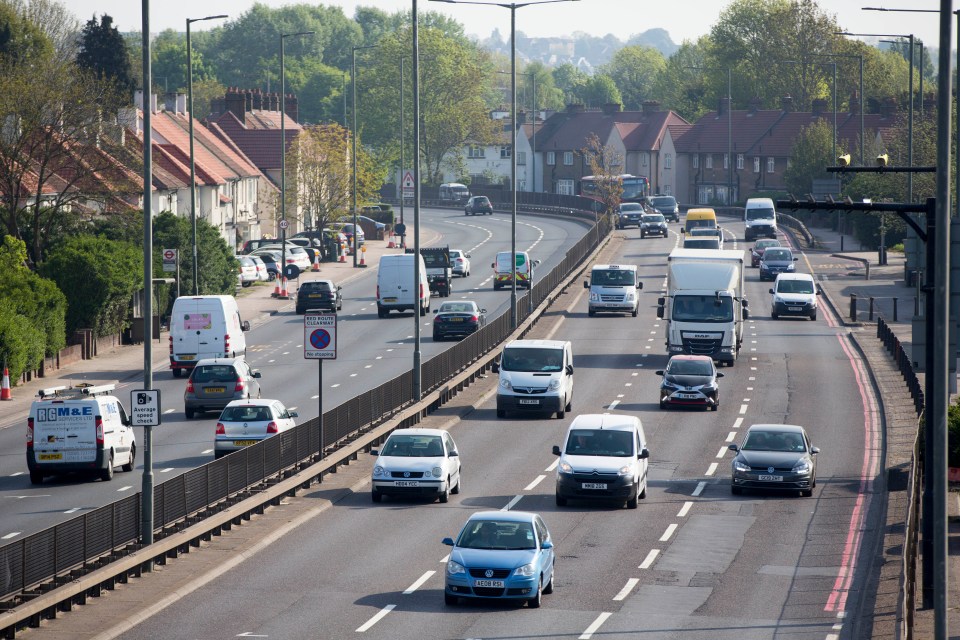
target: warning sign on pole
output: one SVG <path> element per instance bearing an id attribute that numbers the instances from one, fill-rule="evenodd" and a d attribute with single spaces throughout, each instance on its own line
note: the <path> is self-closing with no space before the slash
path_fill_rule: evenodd
<path id="1" fill-rule="evenodd" d="M 305 314 L 304 319 L 304 359 L 336 359 L 336 336 L 337 316 L 333 313 L 325 313 L 323 314 Z"/>
<path id="2" fill-rule="evenodd" d="M 403 198 L 413 198 L 415 194 L 413 172 L 408 170 L 403 171 L 402 186 Z"/>

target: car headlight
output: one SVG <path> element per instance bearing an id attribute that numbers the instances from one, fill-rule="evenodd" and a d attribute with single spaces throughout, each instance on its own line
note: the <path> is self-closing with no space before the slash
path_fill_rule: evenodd
<path id="1" fill-rule="evenodd" d="M 629 292 L 625 294 L 625 301 L 630 302 L 634 301 L 635 299 L 635 295 L 633 292 Z"/>
<path id="2" fill-rule="evenodd" d="M 379 465 L 376 465 L 373 470 L 373 476 L 378 477 L 387 475 L 387 472 L 385 468 Z"/>
<path id="3" fill-rule="evenodd" d="M 739 458 L 735 458 L 732 464 L 735 471 L 740 472 L 749 472 L 751 469 L 751 467 L 743 462 Z"/>
<path id="4" fill-rule="evenodd" d="M 598 302 L 600 301 L 600 297 L 599 293 L 595 292 L 591 292 L 589 300 L 592 302 Z"/>
<path id="5" fill-rule="evenodd" d="M 784 302 L 782 298 L 778 296 L 774 296 L 773 303 L 776 304 L 784 304 Z"/>
<path id="6" fill-rule="evenodd" d="M 662 384 L 662 388 L 669 390 L 673 390 L 682 388 L 682 385 L 679 385 L 674 382 L 665 379 Z"/>
<path id="7" fill-rule="evenodd" d="M 464 566 L 452 560 L 449 560 L 446 569 L 447 575 L 457 575 L 466 573 Z"/>
<path id="8" fill-rule="evenodd" d="M 536 570 L 534 564 L 531 563 L 518 568 L 514 571 L 514 575 L 519 576 L 526 577 L 530 577 L 536 574 Z"/>
<path id="9" fill-rule="evenodd" d="M 574 471 L 572 467 L 569 463 L 565 461 L 561 461 L 558 466 L 559 473 L 566 474 L 572 474 Z"/>
<path id="10" fill-rule="evenodd" d="M 443 472 L 442 468 L 438 466 L 439 467 L 434 467 L 432 470 L 432 474 L 433 476 L 438 478 L 442 476 Z"/>
<path id="11" fill-rule="evenodd" d="M 795 269 L 795 264 L 791 262 L 791 263 L 786 266 L 786 271 L 794 271 Z"/>
<path id="12" fill-rule="evenodd" d="M 504 389 L 508 390 L 512 390 L 512 386 L 509 380 L 505 378 L 501 378 L 503 379 L 500 379 L 499 386 Z"/>
<path id="13" fill-rule="evenodd" d="M 700 391 L 706 393 L 711 393 L 715 391 L 716 391 L 717 387 L 715 384 L 705 384 L 700 387 Z"/>
<path id="14" fill-rule="evenodd" d="M 623 476 L 632 476 L 632 467 L 629 465 L 623 465 L 618 471 L 618 475 Z"/>
<path id="15" fill-rule="evenodd" d="M 548 388 L 550 389 L 548 390 L 558 390 L 560 387 L 560 380 L 558 379 L 552 379 L 549 384 Z"/>
<path id="16" fill-rule="evenodd" d="M 809 473 L 811 470 L 811 465 L 808 459 L 804 458 L 799 461 L 792 469 L 792 473 L 803 474 Z"/>

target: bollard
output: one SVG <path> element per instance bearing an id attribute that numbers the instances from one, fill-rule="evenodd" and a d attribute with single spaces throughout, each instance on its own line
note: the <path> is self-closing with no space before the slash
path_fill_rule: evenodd
<path id="1" fill-rule="evenodd" d="M 868 321 L 872 322 L 874 318 L 875 297 L 871 296 L 870 295 L 869 300 Z"/>
<path id="2" fill-rule="evenodd" d="M 853 293 L 850 296 L 850 319 L 853 323 L 857 321 L 857 294 Z"/>
<path id="3" fill-rule="evenodd" d="M 897 297 L 893 297 L 892 299 L 893 303 L 893 322 L 897 322 L 898 320 L 898 301 Z"/>

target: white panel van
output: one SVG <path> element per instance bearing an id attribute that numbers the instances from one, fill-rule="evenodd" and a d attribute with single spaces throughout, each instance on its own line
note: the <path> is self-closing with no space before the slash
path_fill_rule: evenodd
<path id="1" fill-rule="evenodd" d="M 498 290 L 502 288 L 512 288 L 513 268 L 510 251 L 500 251 L 496 255 L 495 261 L 490 265 L 494 270 L 493 289 Z M 517 288 L 531 289 L 534 275 L 534 268 L 540 264 L 540 260 L 531 260 L 527 252 L 517 251 L 515 255 Z"/>
<path id="2" fill-rule="evenodd" d="M 599 264 L 592 267 L 590 279 L 584 281 L 584 288 L 590 290 L 588 305 L 588 315 L 593 316 L 598 312 L 629 312 L 634 317 L 638 316 L 639 292 L 642 288 L 642 284 L 639 280 L 637 265 L 625 265 Z"/>
<path id="3" fill-rule="evenodd" d="M 773 238 L 777 238 L 777 217 L 773 201 L 769 198 L 751 198 L 746 201 L 744 214 L 745 230 L 745 238 L 748 242 L 760 236 Z"/>
<path id="4" fill-rule="evenodd" d="M 559 419 L 565 418 L 565 411 L 572 411 L 573 381 L 573 364 L 572 347 L 570 341 L 542 340 L 513 340 L 504 347 L 499 362 L 494 365 L 494 371 L 500 375 L 497 393 L 497 418 L 506 417 L 506 411 L 555 413 Z"/>
<path id="5" fill-rule="evenodd" d="M 180 377 L 184 370 L 191 370 L 198 360 L 212 358 L 232 358 L 246 355 L 246 344 L 244 332 L 250 330 L 249 322 L 241 320 L 238 306 L 235 297 L 226 295 L 182 296 L 175 300 L 171 314 L 170 329 L 170 364 L 174 377 Z"/>
<path id="6" fill-rule="evenodd" d="M 381 256 L 378 269 L 377 292 L 377 307 L 378 317 L 385 318 L 391 310 L 402 311 L 419 309 L 420 316 L 425 316 L 430 310 L 431 301 L 430 290 L 423 255 L 407 254 L 393 254 Z M 414 271 L 414 259 L 416 259 L 420 282 L 419 293 L 417 290 Z"/>

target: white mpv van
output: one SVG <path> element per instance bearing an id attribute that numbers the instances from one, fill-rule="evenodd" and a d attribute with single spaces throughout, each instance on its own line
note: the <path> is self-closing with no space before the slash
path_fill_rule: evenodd
<path id="1" fill-rule="evenodd" d="M 573 383 L 573 360 L 571 343 L 567 341 L 545 340 L 514 340 L 504 347 L 499 362 L 494 365 L 494 371 L 499 374 L 497 397 L 497 418 L 506 417 L 507 411 L 556 413 L 557 418 L 565 418 L 565 411 L 572 411 Z"/>
<path id="2" fill-rule="evenodd" d="M 813 279 L 812 275 L 805 273 L 781 273 L 777 275 L 773 287 L 768 290 L 772 294 L 771 305 L 771 318 L 776 319 L 782 316 L 805 316 L 814 321 L 817 319 L 819 289 Z"/>
<path id="3" fill-rule="evenodd" d="M 419 315 L 424 316 L 430 311 L 431 299 L 430 289 L 423 255 L 404 254 L 381 255 L 378 269 L 377 292 L 377 309 L 378 317 L 385 318 L 391 310 L 402 311 L 419 309 Z M 417 292 L 414 271 L 414 259 L 416 257 L 420 283 L 419 292 Z"/>
<path id="4" fill-rule="evenodd" d="M 594 266 L 591 271 L 590 279 L 584 281 L 584 288 L 590 290 L 588 305 L 588 315 L 593 316 L 598 312 L 629 312 L 634 317 L 638 316 L 639 292 L 642 288 L 642 284 L 639 280 L 637 265 L 616 265 L 604 264 Z"/>
<path id="5" fill-rule="evenodd" d="M 242 321 L 236 299 L 227 295 L 209 295 L 205 296 L 181 296 L 175 300 L 171 314 L 169 344 L 170 367 L 175 377 L 180 377 L 184 370 L 190 371 L 199 360 L 213 358 L 232 358 L 246 355 L 246 344 L 244 332 L 250 330 L 249 321 Z"/>
<path id="6" fill-rule="evenodd" d="M 136 451 L 136 439 L 130 420 L 121 403 L 112 393 L 115 389 L 115 384 L 81 387 L 55 387 L 41 390 L 31 406 L 28 418 L 26 454 L 31 483 L 41 484 L 45 476 L 71 472 L 94 472 L 104 481 L 112 480 L 115 466 L 121 466 L 123 471 L 134 471 Z"/>

